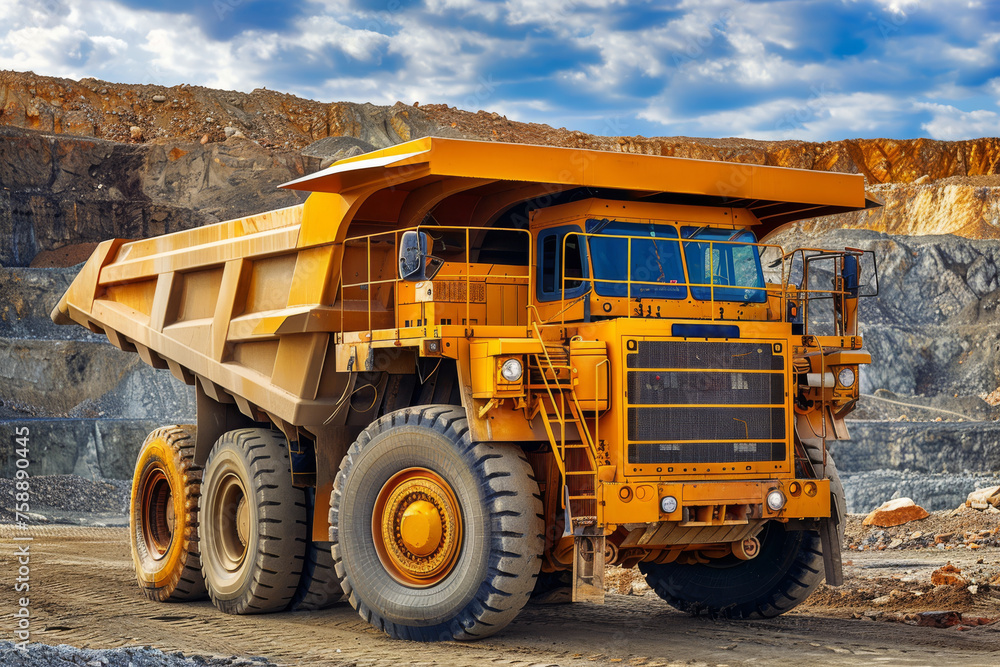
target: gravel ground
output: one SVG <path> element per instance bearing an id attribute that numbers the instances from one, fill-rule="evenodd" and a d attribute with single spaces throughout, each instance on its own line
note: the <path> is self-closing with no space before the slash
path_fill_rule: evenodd
<path id="1" fill-rule="evenodd" d="M 7 667 L 34 666 L 39 665 L 54 666 L 115 667 L 176 667 L 197 665 L 210 667 L 221 666 L 264 667 L 275 664 L 265 658 L 211 657 L 196 655 L 186 655 L 182 653 L 166 653 L 150 647 L 128 647 L 100 650 L 82 649 L 66 645 L 50 646 L 42 644 L 29 644 L 26 650 L 17 649 L 11 641 L 0 641 L 0 663 Z"/>

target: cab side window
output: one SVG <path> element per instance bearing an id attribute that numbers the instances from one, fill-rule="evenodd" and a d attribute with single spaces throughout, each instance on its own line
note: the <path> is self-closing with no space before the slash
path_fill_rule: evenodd
<path id="1" fill-rule="evenodd" d="M 537 288 L 537 297 L 539 301 L 550 301 L 562 298 L 575 298 L 587 292 L 588 284 L 584 279 L 589 277 L 588 265 L 583 239 L 579 235 L 579 226 L 567 225 L 540 232 L 538 237 Z"/>

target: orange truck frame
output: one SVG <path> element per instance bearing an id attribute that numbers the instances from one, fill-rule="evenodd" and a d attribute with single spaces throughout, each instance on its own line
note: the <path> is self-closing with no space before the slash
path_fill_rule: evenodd
<path id="1" fill-rule="evenodd" d="M 282 187 L 312 192 L 302 205 L 140 241 L 109 240 L 98 247 L 52 313 L 56 323 L 79 323 L 197 389 L 197 424 L 164 427 L 150 434 L 139 453 L 133 482 L 130 536 L 138 583 L 151 600 L 191 600 L 208 595 L 223 612 L 242 613 L 319 608 L 346 598 L 367 621 L 394 637 L 424 640 L 480 638 L 509 624 L 528 599 L 602 602 L 605 565 L 638 566 L 656 593 L 679 609 L 738 618 L 776 616 L 804 600 L 822 581 L 840 584 L 844 495 L 825 441 L 848 438 L 844 420 L 859 398 L 858 367 L 869 362 L 858 329 L 858 298 L 878 284 L 873 255 L 857 249 L 786 251 L 757 241 L 792 221 L 872 207 L 861 176 L 665 157 L 427 138 L 345 160 Z"/>

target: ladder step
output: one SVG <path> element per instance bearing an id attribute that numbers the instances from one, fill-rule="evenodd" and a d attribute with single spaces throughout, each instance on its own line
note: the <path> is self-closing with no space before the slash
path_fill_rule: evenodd
<path id="1" fill-rule="evenodd" d="M 580 476 L 585 475 L 589 475 L 593 476 L 597 471 L 566 471 L 565 475 L 575 475 Z"/>
<path id="2" fill-rule="evenodd" d="M 569 496 L 569 500 L 596 500 L 596 495 L 581 495 L 579 496 Z"/>

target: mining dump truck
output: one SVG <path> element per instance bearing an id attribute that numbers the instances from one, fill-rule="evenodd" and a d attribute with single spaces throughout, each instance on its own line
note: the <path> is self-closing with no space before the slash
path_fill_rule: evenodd
<path id="1" fill-rule="evenodd" d="M 637 567 L 657 594 L 678 609 L 741 618 L 777 616 L 803 601 L 822 581 L 840 584 L 844 497 L 827 441 L 848 438 L 844 420 L 859 397 L 859 366 L 870 362 L 859 335 L 858 300 L 878 287 L 873 255 L 857 249 L 784 249 L 757 241 L 789 222 L 872 207 L 860 175 L 571 149 L 425 138 L 341 161 L 282 187 L 311 192 L 304 204 L 145 240 L 109 240 L 99 245 L 52 313 L 56 323 L 77 322 L 195 388 L 198 424 L 158 428 L 143 443 L 132 483 L 130 537 L 138 585 L 154 601 L 182 601 L 207 596 L 224 612 L 240 614 L 318 608 L 346 599 L 367 622 L 394 637 L 418 640 L 475 639 L 503 629 L 530 599 L 603 602 L 605 566 Z"/>

